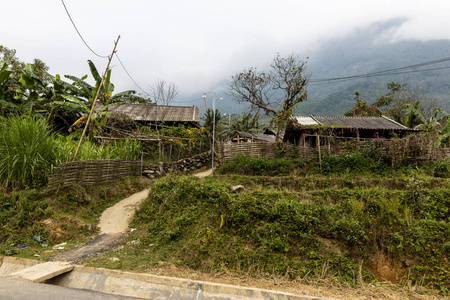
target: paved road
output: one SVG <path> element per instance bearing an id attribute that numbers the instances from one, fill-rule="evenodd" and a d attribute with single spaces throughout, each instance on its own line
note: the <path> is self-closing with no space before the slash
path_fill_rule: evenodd
<path id="1" fill-rule="evenodd" d="M 35 283 L 20 279 L 0 278 L 0 300 L 58 300 L 62 299 L 79 300 L 130 300 L 144 299 L 142 298 L 126 297 L 101 293 L 87 290 L 73 289 L 52 285 Z"/>

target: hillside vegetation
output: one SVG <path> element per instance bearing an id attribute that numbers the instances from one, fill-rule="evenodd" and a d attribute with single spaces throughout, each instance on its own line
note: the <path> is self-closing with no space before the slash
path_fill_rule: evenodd
<path id="1" fill-rule="evenodd" d="M 326 175 L 320 175 L 314 162 L 307 166 L 299 161 L 237 158 L 219 168 L 219 176 L 203 179 L 188 176 L 167 176 L 155 182 L 148 198 L 137 213 L 132 225 L 136 230 L 121 249 L 89 261 L 90 265 L 135 270 L 145 270 L 159 265 L 163 262 L 200 271 L 214 273 L 233 272 L 254 277 L 277 277 L 292 281 L 334 279 L 355 287 L 379 281 L 389 281 L 397 284 L 437 290 L 445 295 L 449 293 L 450 215 L 450 198 L 449 163 L 397 166 L 394 170 L 387 166 L 373 170 L 356 170 L 351 163 L 344 167 L 345 161 L 332 161 L 340 170 L 330 168 Z M 233 193 L 227 187 L 240 184 L 246 187 L 244 191 Z"/>
<path id="2" fill-rule="evenodd" d="M 450 40 L 431 40 L 427 41 L 411 40 L 396 40 L 387 32 L 394 32 L 404 24 L 407 20 L 398 19 L 374 24 L 366 28 L 357 30 L 348 36 L 335 38 L 325 42 L 315 51 L 304 55 L 309 56 L 308 67 L 312 79 L 338 78 L 350 76 L 355 76 L 414 65 L 449 57 L 450 55 Z M 342 115 L 354 106 L 355 102 L 353 99 L 355 91 L 359 92 L 362 100 L 372 103 L 380 96 L 387 92 L 386 84 L 390 82 L 407 83 L 410 88 L 415 91 L 423 91 L 428 98 L 437 100 L 438 106 L 447 111 L 450 110 L 449 92 L 446 80 L 449 75 L 449 61 L 420 68 L 409 69 L 404 72 L 389 75 L 315 84 L 312 80 L 308 87 L 308 100 L 297 107 L 295 113 L 307 115 L 311 114 L 329 116 L 337 116 Z M 436 70 L 419 71 L 433 68 Z"/>

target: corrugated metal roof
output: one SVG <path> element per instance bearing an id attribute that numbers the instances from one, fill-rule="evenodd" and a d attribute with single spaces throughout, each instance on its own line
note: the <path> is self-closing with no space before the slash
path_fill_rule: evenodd
<path id="1" fill-rule="evenodd" d="M 300 116 L 295 116 L 293 117 L 297 120 L 298 124 L 305 126 L 316 125 L 321 125 L 311 117 L 310 116 L 306 117 Z"/>
<path id="2" fill-rule="evenodd" d="M 125 104 L 121 105 L 114 105 L 109 107 L 108 110 L 110 112 L 114 112 L 126 114 L 134 120 L 139 121 L 157 121 L 180 122 L 194 122 L 198 123 L 200 121 L 199 108 L 195 106 L 191 106 L 187 107 L 183 106 L 159 106 L 155 105 L 135 104 Z"/>
<path id="3" fill-rule="evenodd" d="M 252 139 L 256 141 L 275 142 L 276 138 L 276 136 L 271 134 L 258 133 L 246 132 L 240 131 L 235 132 L 242 137 L 249 138 L 247 139 Z"/>
<path id="4" fill-rule="evenodd" d="M 375 129 L 382 130 L 380 129 L 397 130 L 411 130 L 411 129 L 384 116 L 378 117 L 331 117 L 313 116 L 306 117 L 295 117 L 300 126 L 304 126 L 319 125 L 326 126 L 330 126 L 340 128 L 346 128 L 369 129 Z"/>

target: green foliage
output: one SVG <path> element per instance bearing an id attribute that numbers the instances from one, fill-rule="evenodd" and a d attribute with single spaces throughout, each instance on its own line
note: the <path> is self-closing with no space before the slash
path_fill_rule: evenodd
<path id="1" fill-rule="evenodd" d="M 87 224 L 96 224 L 100 215 L 105 209 L 136 191 L 143 189 L 143 182 L 135 179 L 128 181 L 120 179 L 108 185 L 92 187 L 75 186 L 63 188 L 57 192 L 51 193 L 44 193 L 38 190 L 30 190 L 14 191 L 10 194 L 0 193 L 0 255 L 10 255 L 31 256 L 39 252 L 43 258 L 47 249 L 42 247 L 42 242 L 50 246 L 61 241 L 70 242 L 96 233 L 87 229 Z M 46 225 L 45 220 L 50 220 L 54 226 Z M 39 236 L 41 241 L 39 242 L 32 238 Z M 22 244 L 26 244 L 25 248 L 16 248 Z M 55 236 L 55 228 L 59 234 Z"/>
<path id="2" fill-rule="evenodd" d="M 141 154 L 143 150 L 142 146 L 139 142 L 132 140 L 116 141 L 110 144 L 104 145 L 97 145 L 93 140 L 85 139 L 81 146 L 76 160 L 114 159 L 125 160 L 138 160 L 141 158 Z M 67 137 L 60 137 L 55 141 L 56 145 L 55 151 L 58 155 L 57 163 L 60 164 L 72 160 L 79 142 L 74 140 L 69 136 Z"/>
<path id="3" fill-rule="evenodd" d="M 289 174 L 295 166 L 301 166 L 302 162 L 298 160 L 280 159 L 254 158 L 249 158 L 242 155 L 238 155 L 232 160 L 225 163 L 219 167 L 218 172 L 220 174 L 229 174 L 231 173 L 236 174 L 258 176 L 272 176 Z"/>
<path id="4" fill-rule="evenodd" d="M 449 178 L 450 176 L 450 160 L 448 159 L 440 161 L 434 163 L 433 171 L 433 175 L 436 177 L 445 178 Z"/>
<path id="5" fill-rule="evenodd" d="M 216 130 L 218 129 L 217 127 L 222 118 L 222 116 L 218 110 L 216 109 L 214 114 L 212 109 L 208 108 L 205 113 L 205 114 L 203 118 L 203 126 L 212 136 L 213 128 L 213 122 L 215 117 L 215 122 Z"/>
<path id="6" fill-rule="evenodd" d="M 358 91 L 355 91 L 355 97 L 356 103 L 354 107 L 350 110 L 345 113 L 344 112 L 344 116 L 377 116 L 377 117 L 381 116 L 381 112 L 377 109 L 375 105 L 370 105 L 360 99 L 360 95 Z"/>
<path id="7" fill-rule="evenodd" d="M 446 293 L 450 285 L 446 260 L 448 256 L 450 235 L 450 200 L 449 184 L 447 180 L 428 177 L 416 169 L 416 173 L 393 178 L 371 177 L 323 177 L 318 175 L 302 177 L 275 177 L 217 176 L 203 180 L 192 177 L 167 177 L 159 179 L 154 185 L 148 200 L 144 202 L 137 214 L 132 226 L 136 227 L 141 244 L 132 246 L 134 253 L 139 257 L 145 255 L 149 265 L 164 261 L 206 271 L 221 271 L 225 269 L 252 275 L 266 274 L 283 275 L 291 279 L 336 277 L 353 285 L 359 284 L 356 278 L 361 260 L 370 261 L 371 257 L 380 253 L 395 260 L 409 260 L 411 265 L 399 271 L 400 276 L 409 273 L 408 278 L 412 284 L 431 284 Z M 246 189 L 239 193 L 230 193 L 226 185 L 244 184 Z M 249 160 L 241 157 L 233 162 L 233 173 L 240 166 L 244 169 Z M 141 262 L 127 262 L 122 266 L 130 270 L 142 266 Z M 374 280 L 363 268 L 362 273 L 363 280 Z M 335 246 L 329 247 L 330 240 Z M 149 252 L 147 245 L 153 248 Z"/>
<path id="8" fill-rule="evenodd" d="M 0 119 L 0 179 L 5 186 L 20 187 L 32 187 L 41 185 L 46 183 L 46 179 L 52 168 L 57 162 L 57 150 L 54 136 L 50 132 L 45 120 L 41 119 L 37 119 L 31 116 L 11 116 Z"/>
<path id="9" fill-rule="evenodd" d="M 378 149 L 371 145 L 367 145 L 357 150 L 346 150 L 343 155 L 339 156 L 329 155 L 322 157 L 321 166 L 323 174 L 340 174 L 348 172 L 354 174 L 376 173 L 381 174 L 390 169 L 390 165 L 387 159 L 382 156 Z M 320 167 L 318 159 L 315 159 L 310 167 L 317 172 L 320 172 Z"/>

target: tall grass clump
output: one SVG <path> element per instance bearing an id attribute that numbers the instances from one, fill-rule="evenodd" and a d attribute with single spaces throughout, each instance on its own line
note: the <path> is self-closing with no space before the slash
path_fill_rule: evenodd
<path id="1" fill-rule="evenodd" d="M 142 147 L 139 142 L 132 140 L 117 141 L 112 144 L 106 145 L 98 145 L 93 141 L 89 139 L 84 139 L 77 156 L 77 160 L 92 160 L 107 159 L 130 160 L 136 160 L 140 159 L 142 151 Z M 58 150 L 58 163 L 64 163 L 72 160 L 79 142 L 73 139 L 69 136 L 67 137 L 61 137 L 57 140 Z"/>
<path id="2" fill-rule="evenodd" d="M 55 152 L 55 139 L 44 119 L 38 119 L 31 116 L 22 115 L 24 116 L 11 115 L 0 119 L 0 180 L 5 186 L 9 186 L 15 188 L 31 186 L 38 186 L 46 183 L 47 175 L 51 172 L 52 167 L 56 162 L 57 156 Z"/>

